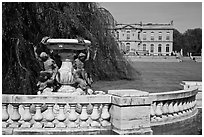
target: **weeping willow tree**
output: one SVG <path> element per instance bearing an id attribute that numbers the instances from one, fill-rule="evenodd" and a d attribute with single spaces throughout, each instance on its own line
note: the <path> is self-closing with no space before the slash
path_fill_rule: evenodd
<path id="1" fill-rule="evenodd" d="M 55 3 L 2 3 L 2 59 L 2 85 L 3 93 L 12 94 L 36 94 L 36 85 L 39 72 L 42 68 L 39 61 L 35 58 L 34 48 L 35 46 L 40 47 L 40 43 L 39 43 L 44 36 L 48 36 L 52 38 L 76 38 L 81 37 L 92 42 L 90 49 L 92 58 L 86 63 L 86 70 L 93 75 L 94 80 L 105 80 L 128 79 L 133 79 L 135 72 L 119 52 L 116 42 L 104 23 L 107 22 L 107 17 L 99 9 L 97 3 Z"/>

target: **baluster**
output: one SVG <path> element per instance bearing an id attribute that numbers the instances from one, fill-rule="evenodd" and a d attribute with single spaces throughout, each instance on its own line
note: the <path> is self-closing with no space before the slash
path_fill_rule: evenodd
<path id="1" fill-rule="evenodd" d="M 52 103 L 48 103 L 47 106 L 47 112 L 45 118 L 47 122 L 44 127 L 47 128 L 54 128 L 55 126 L 53 122 L 55 118 L 54 115 L 53 108 L 54 104 Z"/>
<path id="2" fill-rule="evenodd" d="M 9 119 L 8 108 L 8 104 L 2 103 L 2 128 L 4 128 L 8 127 L 9 123 L 6 121 Z"/>
<path id="3" fill-rule="evenodd" d="M 190 97 L 189 100 L 189 112 L 192 112 L 192 106 L 193 108 L 192 103 L 192 97 Z"/>
<path id="4" fill-rule="evenodd" d="M 192 111 L 195 109 L 196 105 L 196 100 L 194 95 L 192 98 Z"/>
<path id="5" fill-rule="evenodd" d="M 81 104 L 77 103 L 76 106 L 75 111 L 79 114 L 81 114 L 82 110 L 82 108 Z"/>
<path id="6" fill-rule="evenodd" d="M 187 113 L 191 112 L 190 111 L 190 104 L 189 99 L 188 97 L 186 101 L 187 103 Z"/>
<path id="7" fill-rule="evenodd" d="M 92 114 L 93 110 L 93 106 L 90 102 L 87 107 L 88 120 L 86 121 L 88 125 L 91 125 L 92 121 L 91 117 L 89 116 Z M 98 109 L 99 109 L 99 108 L 98 107 Z M 99 110 L 98 111 L 99 113 Z M 99 117 L 100 119 L 100 116 Z"/>
<path id="8" fill-rule="evenodd" d="M 80 127 L 88 127 L 88 125 L 86 121 L 88 119 L 87 108 L 87 104 L 82 104 L 82 111 L 79 117 L 81 121 L 80 123 Z"/>
<path id="9" fill-rule="evenodd" d="M 193 98 L 191 102 L 192 108 L 191 108 L 193 112 L 194 108 L 194 102 Z"/>
<path id="10" fill-rule="evenodd" d="M 12 104 L 13 108 L 13 114 L 11 116 L 11 120 L 13 121 L 10 126 L 10 127 L 15 128 L 19 127 L 20 125 L 21 124 L 17 121 L 19 121 L 21 117 L 19 113 L 19 109 L 17 108 L 19 108 L 19 104 Z"/>
<path id="11" fill-rule="evenodd" d="M 168 118 L 168 103 L 166 101 L 163 106 L 163 110 L 162 108 L 163 112 L 163 118 L 166 119 Z"/>
<path id="12" fill-rule="evenodd" d="M 31 104 L 24 104 L 24 112 L 23 119 L 24 121 L 22 125 L 20 126 L 23 128 L 30 128 L 31 126 L 30 120 L 32 119 L 31 113 L 30 112 L 30 108 Z"/>
<path id="13" fill-rule="evenodd" d="M 92 120 L 91 125 L 93 127 L 99 127 L 100 126 L 100 122 L 99 124 L 98 120 L 100 118 L 99 114 L 98 107 L 99 104 L 93 104 L 93 110 L 91 115 L 90 116 Z"/>
<path id="14" fill-rule="evenodd" d="M 156 121 L 155 108 L 156 110 L 156 102 L 154 102 L 151 104 L 150 117 L 151 115 L 151 120 L 152 122 Z"/>
<path id="15" fill-rule="evenodd" d="M 194 102 L 194 106 L 195 108 L 197 104 L 196 97 L 196 96 L 193 97 Z"/>
<path id="16" fill-rule="evenodd" d="M 110 117 L 110 114 L 108 110 L 109 106 L 109 104 L 104 104 L 103 109 L 102 107 L 101 117 L 102 119 L 101 124 L 103 127 L 108 126 L 112 125 L 111 124 L 109 121 Z"/>
<path id="17" fill-rule="evenodd" d="M 197 103 L 194 95 L 193 102 L 193 110 L 196 109 L 196 105 Z"/>
<path id="18" fill-rule="evenodd" d="M 163 120 L 162 119 L 162 110 L 161 109 L 163 104 L 161 103 L 163 102 L 158 102 L 156 106 L 155 115 L 156 113 L 156 119 L 159 121 Z"/>
<path id="19" fill-rule="evenodd" d="M 186 112 L 189 113 L 189 100 L 188 99 L 190 98 L 186 98 Z"/>
<path id="20" fill-rule="evenodd" d="M 168 116 L 169 118 L 173 118 L 174 109 L 173 106 L 173 101 L 170 101 L 168 109 L 169 111 Z"/>
<path id="21" fill-rule="evenodd" d="M 172 102 L 174 103 L 173 107 L 174 111 L 173 115 L 176 117 L 178 116 L 179 109 L 178 108 L 178 101 L 174 101 L 176 102 Z"/>
<path id="22" fill-rule="evenodd" d="M 192 103 L 192 97 L 190 97 L 189 100 L 189 111 L 192 112 L 192 106 L 193 108 Z"/>
<path id="23" fill-rule="evenodd" d="M 61 128 L 65 128 L 66 126 L 67 125 L 63 122 L 66 120 L 66 117 L 64 113 L 64 106 L 67 104 L 58 104 L 59 106 L 59 113 L 57 117 L 57 119 L 59 122 L 56 126 L 56 127 Z"/>
<path id="24" fill-rule="evenodd" d="M 87 106 L 87 114 L 90 115 L 92 114 L 93 108 L 92 104 L 90 102 Z"/>
<path id="25" fill-rule="evenodd" d="M 181 100 L 179 100 L 178 108 L 179 110 L 178 114 L 180 117 L 183 113 L 182 114 L 183 110 L 183 105 Z"/>
<path id="26" fill-rule="evenodd" d="M 187 100 L 183 99 L 183 115 L 186 115 L 187 110 L 187 106 L 186 101 Z"/>
<path id="27" fill-rule="evenodd" d="M 41 112 L 41 108 L 42 104 L 35 104 L 36 108 L 36 112 L 34 116 L 35 123 L 33 125 L 34 128 L 42 128 L 43 127 L 43 123 L 41 121 L 43 120 L 43 116 Z"/>
<path id="28" fill-rule="evenodd" d="M 184 107 L 185 103 L 183 99 L 180 99 L 181 105 L 180 109 L 182 110 L 180 110 L 182 115 L 185 115 Z"/>
<path id="29" fill-rule="evenodd" d="M 76 108 L 76 104 L 70 104 L 70 113 L 68 119 L 69 119 L 69 123 L 68 127 L 74 128 L 72 127 L 77 127 L 77 125 L 75 121 L 76 121 L 78 117 L 77 116 L 75 109 Z"/>

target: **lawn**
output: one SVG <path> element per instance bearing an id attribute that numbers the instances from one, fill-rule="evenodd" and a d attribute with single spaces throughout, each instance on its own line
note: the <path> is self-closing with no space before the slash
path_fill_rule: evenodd
<path id="1" fill-rule="evenodd" d="M 183 88 L 180 84 L 180 82 L 184 80 L 187 81 L 202 81 L 202 63 L 192 62 L 171 62 L 173 63 L 165 62 L 153 62 L 155 63 L 149 62 L 133 62 L 132 64 L 135 69 L 141 73 L 141 74 L 137 80 L 129 81 L 125 80 L 111 81 L 98 81 L 94 83 L 93 84 L 93 89 L 96 90 L 101 90 L 106 91 L 112 89 L 136 89 L 151 92 L 163 92 L 170 91 L 179 90 Z"/>

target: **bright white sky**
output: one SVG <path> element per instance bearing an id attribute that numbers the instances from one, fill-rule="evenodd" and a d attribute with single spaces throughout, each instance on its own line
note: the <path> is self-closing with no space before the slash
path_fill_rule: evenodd
<path id="1" fill-rule="evenodd" d="M 174 26 L 178 31 L 182 33 L 186 31 L 187 29 L 202 28 L 202 2 L 99 2 L 100 6 L 101 6 L 107 9 L 113 16 L 115 20 L 119 23 L 138 23 L 141 21 L 144 23 L 152 22 L 153 23 L 170 23 L 171 20 L 175 21 L 174 22 Z"/>

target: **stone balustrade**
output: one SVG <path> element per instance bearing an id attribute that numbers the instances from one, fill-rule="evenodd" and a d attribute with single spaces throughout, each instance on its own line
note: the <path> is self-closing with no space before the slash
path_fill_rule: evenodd
<path id="1" fill-rule="evenodd" d="M 3 134 L 35 134 L 39 135 L 44 134 L 87 134 L 104 134 L 105 131 L 108 134 L 153 134 L 152 127 L 168 124 L 185 120 L 191 118 L 197 114 L 196 97 L 198 90 L 196 87 L 191 87 L 183 90 L 159 93 L 149 93 L 144 91 L 125 89 L 127 90 L 109 90 L 107 95 L 83 95 L 79 96 L 71 95 L 28 95 L 12 95 L 2 94 L 2 130 Z"/>
<path id="2" fill-rule="evenodd" d="M 100 129 L 104 128 L 108 128 L 111 126 L 110 119 L 110 115 L 109 111 L 111 100 L 111 95 L 100 95 L 70 96 L 48 95 L 6 95 L 4 94 L 2 98 L 2 125 L 3 129 L 8 129 L 13 130 L 9 132 L 14 132 L 20 129 L 22 130 L 39 129 L 60 129 L 58 130 L 65 129 L 81 128 L 83 129 L 100 128 Z"/>
<path id="3" fill-rule="evenodd" d="M 196 96 L 197 106 L 198 108 L 202 108 L 202 82 L 200 81 L 183 81 L 179 84 L 182 85 L 184 90 L 187 89 L 194 87 L 194 88 L 198 88 L 198 92 Z"/>
<path id="4" fill-rule="evenodd" d="M 176 91 L 160 93 L 151 93 L 150 95 L 151 101 L 152 99 L 150 115 L 151 122 L 151 126 L 152 126 L 171 123 L 175 122 L 180 121 L 193 116 L 197 113 L 196 102 L 196 95 L 198 91 L 197 88 L 188 88 L 190 89 Z"/>

